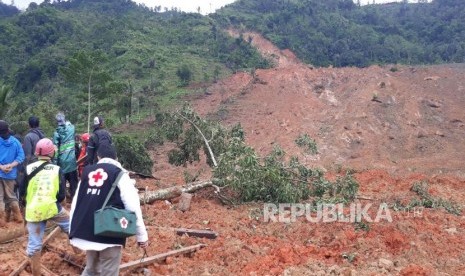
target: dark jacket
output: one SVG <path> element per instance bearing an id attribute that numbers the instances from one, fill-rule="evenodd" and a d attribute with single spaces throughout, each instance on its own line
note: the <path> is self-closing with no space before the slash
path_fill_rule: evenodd
<path id="1" fill-rule="evenodd" d="M 97 158 L 97 154 L 99 146 L 99 145 L 104 144 L 112 144 L 112 139 L 111 135 L 106 129 L 100 128 L 96 128 L 92 134 L 89 140 L 89 142 L 87 146 L 87 162 L 89 165 L 94 164 L 96 164 L 98 160 Z"/>
<path id="2" fill-rule="evenodd" d="M 35 155 L 35 150 L 37 142 L 41 139 L 45 137 L 45 136 L 42 130 L 38 127 L 39 128 L 34 128 L 29 130 L 29 131 L 24 138 L 23 144 L 23 148 L 25 155 L 25 161 L 24 165 L 26 166 L 38 160 L 36 156 Z"/>
<path id="3" fill-rule="evenodd" d="M 108 244 L 118 244 L 125 245 L 126 238 L 117 238 L 94 235 L 94 215 L 95 211 L 101 208 L 110 190 L 113 183 L 116 179 L 121 169 L 114 165 L 105 163 L 97 163 L 99 164 L 90 165 L 84 168 L 79 189 L 76 193 L 74 213 L 73 212 L 70 228 L 70 239 L 77 238 L 89 241 Z M 120 209 L 124 209 L 124 205 L 121 199 L 120 192 L 116 187 L 106 206 L 113 206 Z"/>

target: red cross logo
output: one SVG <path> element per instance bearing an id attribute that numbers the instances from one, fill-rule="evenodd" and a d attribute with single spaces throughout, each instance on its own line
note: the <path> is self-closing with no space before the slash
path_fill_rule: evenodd
<path id="1" fill-rule="evenodd" d="M 93 187 L 94 186 L 99 187 L 103 185 L 104 181 L 108 178 L 108 174 L 101 168 L 98 169 L 89 173 L 88 177 L 89 179 L 89 186 Z"/>
<path id="2" fill-rule="evenodd" d="M 99 180 L 103 178 L 103 176 L 99 173 L 101 172 L 97 172 L 97 173 L 92 176 L 92 177 L 94 180 L 94 182 L 98 182 Z"/>
<path id="3" fill-rule="evenodd" d="M 126 229 L 128 225 L 128 222 L 126 218 L 124 217 L 123 216 L 120 220 L 120 222 L 121 228 Z"/>

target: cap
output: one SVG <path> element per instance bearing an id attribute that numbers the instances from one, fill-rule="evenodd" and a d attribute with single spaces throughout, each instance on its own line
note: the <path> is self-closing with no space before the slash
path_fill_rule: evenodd
<path id="1" fill-rule="evenodd" d="M 99 116 L 95 116 L 97 117 L 94 117 L 93 124 L 95 126 L 101 126 L 103 123 L 103 118 Z"/>

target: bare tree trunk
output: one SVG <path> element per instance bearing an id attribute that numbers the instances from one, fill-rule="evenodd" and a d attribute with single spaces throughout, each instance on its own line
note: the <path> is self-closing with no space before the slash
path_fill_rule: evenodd
<path id="1" fill-rule="evenodd" d="M 0 233 L 0 243 L 6 242 L 23 236 L 28 232 L 22 223 L 20 227 L 9 227 L 6 229 L 2 229 L 2 231 Z"/>
<path id="2" fill-rule="evenodd" d="M 216 160 L 216 159 L 210 146 L 207 139 L 206 138 L 200 129 L 195 123 L 184 116 L 182 115 L 178 112 L 178 115 L 187 121 L 194 126 L 194 127 L 199 133 L 204 141 L 205 144 L 208 150 L 213 163 L 214 167 L 217 167 L 218 166 Z"/>
<path id="3" fill-rule="evenodd" d="M 185 186 L 176 186 L 164 189 L 151 192 L 147 192 L 139 195 L 141 204 L 152 203 L 158 200 L 165 200 L 174 198 L 179 196 L 183 193 L 190 193 L 198 190 L 204 188 L 213 186 L 213 182 L 216 180 L 210 180 L 206 181 L 202 181 L 191 183 Z"/>

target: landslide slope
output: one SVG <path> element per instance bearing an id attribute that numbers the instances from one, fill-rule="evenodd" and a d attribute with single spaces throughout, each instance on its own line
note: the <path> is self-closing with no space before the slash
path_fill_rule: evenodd
<path id="1" fill-rule="evenodd" d="M 300 156 L 310 164 L 328 168 L 336 166 L 350 167 L 355 169 L 380 168 L 392 173 L 403 172 L 423 172 L 434 173 L 451 172 L 462 175 L 465 132 L 465 64 L 453 64 L 429 66 L 373 66 L 366 68 L 317 68 L 301 63 L 290 50 L 280 50 L 256 33 L 244 33 L 244 39 L 252 38 L 252 43 L 266 56 L 274 60 L 277 65 L 274 69 L 256 70 L 253 74 L 240 72 L 210 87 L 207 95 L 194 101 L 196 108 L 201 114 L 220 117 L 227 124 L 241 123 L 246 130 L 247 141 L 261 153 L 267 153 L 276 143 L 292 154 L 300 152 L 293 140 L 305 133 L 317 141 L 319 154 L 315 156 Z M 237 32 L 230 30 L 230 34 L 238 36 Z"/>

